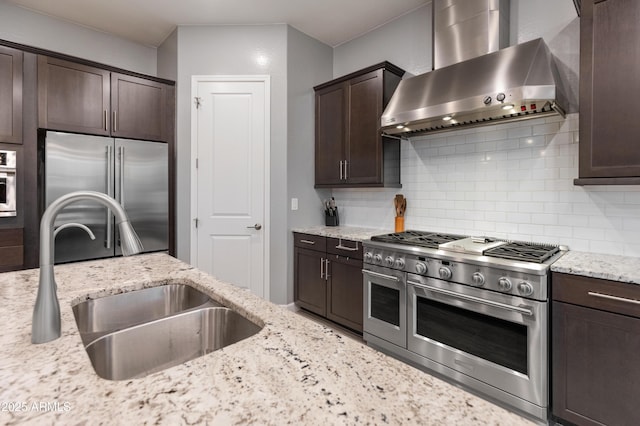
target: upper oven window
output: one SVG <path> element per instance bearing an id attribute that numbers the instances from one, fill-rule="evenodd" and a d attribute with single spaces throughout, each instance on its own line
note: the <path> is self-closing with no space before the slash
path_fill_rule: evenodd
<path id="1" fill-rule="evenodd" d="M 525 325 L 518 324 L 453 306 L 421 297 L 416 297 L 416 328 L 419 335 L 444 344 L 524 374 L 528 375 L 527 358 L 527 329 Z"/>

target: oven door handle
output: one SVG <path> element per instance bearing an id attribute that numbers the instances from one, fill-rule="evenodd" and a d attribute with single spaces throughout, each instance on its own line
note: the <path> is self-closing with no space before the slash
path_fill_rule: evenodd
<path id="1" fill-rule="evenodd" d="M 398 281 L 400 281 L 398 277 L 380 273 L 364 269 L 362 269 L 362 272 L 373 276 L 389 280 Z"/>
<path id="2" fill-rule="evenodd" d="M 448 290 L 438 288 L 424 285 L 414 281 L 408 280 L 407 283 L 415 286 L 424 289 L 437 293 L 439 293 L 457 298 L 482 304 L 503 309 L 520 313 L 529 316 L 533 316 L 533 312 L 531 310 L 498 302 L 487 300 L 473 296 L 462 294 Z"/>

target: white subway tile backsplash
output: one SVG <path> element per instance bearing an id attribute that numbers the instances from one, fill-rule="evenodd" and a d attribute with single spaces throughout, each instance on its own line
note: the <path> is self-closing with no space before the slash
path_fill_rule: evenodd
<path id="1" fill-rule="evenodd" d="M 417 137 L 401 143 L 401 170 L 403 187 L 388 189 L 335 189 L 333 194 L 341 207 L 341 224 L 392 229 L 395 212 L 392 200 L 396 193 L 403 193 L 409 201 L 405 220 L 406 228 L 478 235 L 484 234 L 497 237 L 568 245 L 570 249 L 635 256 L 640 256 L 640 186 L 588 187 L 573 186 L 573 181 L 578 175 L 578 114 L 570 114 L 564 120 L 560 117 L 551 117 Z"/>

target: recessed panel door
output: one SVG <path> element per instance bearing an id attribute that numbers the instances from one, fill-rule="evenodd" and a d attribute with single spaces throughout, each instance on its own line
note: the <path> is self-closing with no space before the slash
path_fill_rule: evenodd
<path id="1" fill-rule="evenodd" d="M 250 290 L 257 295 L 265 296 L 265 189 L 267 185 L 265 162 L 266 145 L 268 141 L 267 81 L 213 81 L 199 82 L 197 86 L 197 158 L 198 166 L 196 176 L 197 194 L 196 198 L 198 223 L 195 259 L 197 267 L 213 275 L 219 279 Z"/>

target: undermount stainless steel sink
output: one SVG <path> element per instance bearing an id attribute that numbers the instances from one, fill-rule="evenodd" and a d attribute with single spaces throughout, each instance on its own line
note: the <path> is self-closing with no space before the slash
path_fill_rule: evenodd
<path id="1" fill-rule="evenodd" d="M 136 325 L 162 318 L 207 304 L 209 306 L 222 306 L 211 300 L 209 296 L 187 285 L 181 284 L 168 284 L 85 301 L 78 304 L 73 307 L 74 316 L 84 344 L 87 345 L 96 339 L 106 334 Z"/>
<path id="2" fill-rule="evenodd" d="M 100 377 L 110 380 L 124 380 L 141 377 L 191 360 L 230 345 L 258 333 L 262 328 L 236 312 L 213 301 L 205 294 L 186 285 L 170 284 L 86 301 L 72 307 L 82 339 L 94 369 Z"/>

